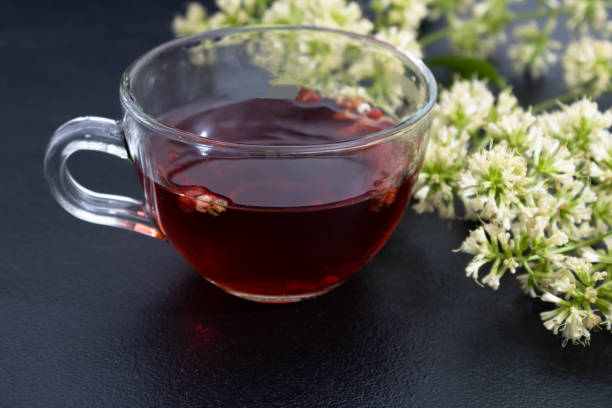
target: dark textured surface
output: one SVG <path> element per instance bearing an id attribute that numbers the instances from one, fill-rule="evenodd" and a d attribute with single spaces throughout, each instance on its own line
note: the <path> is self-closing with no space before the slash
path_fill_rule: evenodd
<path id="1" fill-rule="evenodd" d="M 446 224 L 433 216 L 417 217 L 409 210 L 381 254 L 344 286 L 314 301 L 277 306 L 250 303 L 222 293 L 195 274 L 168 244 L 132 233 L 82 222 L 65 213 L 50 197 L 42 176 L 43 152 L 51 131 L 70 117 L 88 114 L 118 117 L 118 77 L 130 61 L 149 48 L 170 38 L 169 20 L 183 3 L 142 1 L 73 3 L 65 2 L 4 2 L 0 6 L 0 83 L 3 156 L 0 166 L 4 178 L 0 192 L 1 229 L 0 261 L 0 407 L 297 406 L 568 406 L 609 406 L 612 393 L 612 338 L 604 333 L 595 335 L 589 348 L 565 347 L 539 324 L 540 305 L 523 297 L 515 283 L 507 280 L 498 293 L 480 288 L 464 277 L 465 256 L 452 254 L 469 226 L 462 223 Z M 70 164 L 84 184 L 103 191 L 136 195 L 139 186 L 128 164 L 99 155 L 80 154 Z M 546 79 L 535 83 L 520 78 L 512 80 L 518 93 L 527 99 L 560 93 L 558 70 Z"/>

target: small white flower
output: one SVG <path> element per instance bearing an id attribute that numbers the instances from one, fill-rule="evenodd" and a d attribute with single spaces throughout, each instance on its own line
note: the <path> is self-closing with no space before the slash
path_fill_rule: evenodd
<path id="1" fill-rule="evenodd" d="M 567 234 L 562 231 L 558 229 L 555 229 L 553 233 L 548 237 L 548 241 L 551 246 L 561 246 L 565 244 L 569 241 Z"/>
<path id="2" fill-rule="evenodd" d="M 494 290 L 496 290 L 499 288 L 501 275 L 495 272 L 491 272 L 485 276 L 482 280 L 482 283 L 490 287 Z"/>
<path id="3" fill-rule="evenodd" d="M 593 141 L 589 148 L 590 155 L 593 160 L 589 163 L 588 168 L 590 177 L 602 188 L 612 189 L 612 133 L 605 131 L 601 131 L 598 138 Z"/>
<path id="4" fill-rule="evenodd" d="M 192 2 L 188 4 L 185 16 L 176 15 L 172 23 L 172 30 L 176 36 L 184 36 L 201 32 L 208 30 L 210 26 L 207 21 L 206 9 L 199 3 Z"/>
<path id="5" fill-rule="evenodd" d="M 562 145 L 560 141 L 545 135 L 539 126 L 535 126 L 530 129 L 532 133 L 527 151 L 531 166 L 538 171 L 538 173 L 562 184 L 571 184 L 576 176 L 576 168 L 575 161 L 571 154 L 565 145 Z"/>
<path id="6" fill-rule="evenodd" d="M 584 296 L 589 302 L 594 303 L 597 299 L 598 293 L 596 289 L 592 287 L 588 287 L 585 289 L 585 293 Z"/>
<path id="7" fill-rule="evenodd" d="M 589 326 L 592 328 L 597 319 L 592 316 L 585 310 L 581 310 L 573 306 L 562 306 L 553 310 L 541 313 L 541 318 L 546 329 L 553 331 L 554 334 L 561 332 L 564 339 L 564 344 L 570 341 L 574 344 L 587 344 L 590 338 Z"/>
<path id="8" fill-rule="evenodd" d="M 592 265 L 586 260 L 582 258 L 568 256 L 565 260 L 565 263 L 569 269 L 579 273 L 584 272 L 590 274 L 592 269 Z"/>
<path id="9" fill-rule="evenodd" d="M 530 279 L 530 275 L 526 273 L 525 274 L 517 275 L 516 277 L 519 282 L 520 282 L 521 286 L 521 288 L 526 295 L 527 293 L 530 297 L 535 298 L 537 295 L 535 291 L 535 287 L 532 280 Z"/>
<path id="10" fill-rule="evenodd" d="M 518 262 L 513 258 L 509 258 L 504 260 L 503 264 L 509 269 L 512 274 L 516 273 L 516 270 L 519 266 Z"/>
<path id="11" fill-rule="evenodd" d="M 587 315 L 584 319 L 583 323 L 587 330 L 590 330 L 601 323 L 602 320 L 600 316 L 596 314 L 592 311 L 587 311 Z"/>
<path id="12" fill-rule="evenodd" d="M 292 18 L 292 10 L 291 3 L 286 1 L 275 1 L 266 11 L 262 20 L 266 23 L 275 23 L 289 22 Z"/>
<path id="13" fill-rule="evenodd" d="M 428 12 L 427 6 L 430 0 L 374 0 L 372 3 L 372 7 L 382 15 L 386 17 L 386 24 L 399 27 L 402 29 L 414 30 L 418 29 L 422 20 L 427 16 Z"/>
<path id="14" fill-rule="evenodd" d="M 242 1 L 240 0 L 216 0 L 217 5 L 223 12 L 232 14 L 237 12 L 242 6 Z"/>
<path id="15" fill-rule="evenodd" d="M 581 248 L 579 252 L 582 258 L 586 261 L 590 263 L 595 263 L 599 261 L 600 259 L 600 255 L 591 247 L 583 247 L 585 248 Z"/>
<path id="16" fill-rule="evenodd" d="M 569 88 L 580 87 L 586 87 L 591 93 L 595 97 L 605 91 L 611 86 L 612 70 L 612 41 L 595 39 L 590 37 L 583 37 L 579 41 L 571 43 L 568 47 L 562 59 L 564 70 L 564 79 Z"/>
<path id="17" fill-rule="evenodd" d="M 603 280 L 607 277 L 607 272 L 605 271 L 597 271 L 599 272 L 595 272 L 591 275 L 595 282 Z"/>
<path id="18" fill-rule="evenodd" d="M 548 8 L 553 9 L 559 9 L 561 6 L 559 0 L 541 0 L 540 2 Z"/>
<path id="19" fill-rule="evenodd" d="M 522 111 L 517 98 L 508 87 L 500 92 L 497 98 L 497 102 L 495 106 L 496 113 L 498 117 L 502 117 L 510 114 L 516 111 Z"/>
<path id="20" fill-rule="evenodd" d="M 584 222 L 576 227 L 576 237 L 589 238 L 593 238 L 600 234 L 600 225 L 596 225 L 602 220 L 599 220 L 592 225 L 593 219 L 599 217 L 592 217 L 591 222 Z M 595 205 L 593 203 L 591 206 Z"/>
<path id="21" fill-rule="evenodd" d="M 582 342 L 588 343 L 590 336 L 590 332 L 584 325 L 583 321 L 587 316 L 587 312 L 583 310 L 580 310 L 572 306 L 569 315 L 565 321 L 565 325 L 562 331 L 562 335 L 566 341 L 570 341 L 574 344 Z"/>
<path id="22" fill-rule="evenodd" d="M 573 183 L 562 186 L 558 191 L 558 199 L 557 204 L 559 221 L 564 228 L 576 234 L 578 231 L 576 226 L 584 222 L 588 222 L 591 218 L 592 210 L 592 203 L 597 200 L 597 196 L 590 187 L 581 181 L 575 180 Z"/>
<path id="23" fill-rule="evenodd" d="M 504 259 L 500 268 L 500 260 L 512 249 L 509 232 L 495 224 L 487 223 L 471 231 L 467 238 L 463 242 L 459 250 L 463 252 L 475 255 L 466 268 L 466 275 L 478 280 L 478 273 L 481 267 L 492 260 L 496 259 L 489 273 L 482 279 L 482 283 L 489 286 L 496 291 L 499 287 L 500 281 L 506 270 L 510 270 L 513 274 L 519 265 L 514 258 L 510 257 Z"/>
<path id="24" fill-rule="evenodd" d="M 526 162 L 524 158 L 516 155 L 503 144 L 497 144 L 492 149 L 474 153 L 468 160 L 468 168 L 459 174 L 459 194 L 469 211 L 477 212 L 484 220 L 494 220 L 508 230 L 514 215 L 512 205 L 518 205 L 521 197 L 530 193 L 529 184 L 533 181 L 526 175 Z"/>
<path id="25" fill-rule="evenodd" d="M 478 273 L 480 268 L 489 261 L 486 259 L 484 254 L 480 254 L 475 257 L 470 262 L 466 267 L 466 276 L 471 277 L 476 280 L 478 277 Z"/>
<path id="26" fill-rule="evenodd" d="M 608 162 L 612 163 L 612 133 L 606 131 L 602 131 L 597 139 L 590 146 L 589 153 L 590 151 L 591 156 L 595 162 Z"/>
<path id="27" fill-rule="evenodd" d="M 547 302 L 558 304 L 562 301 L 562 299 L 548 292 L 546 292 L 541 296 L 541 300 Z"/>
<path id="28" fill-rule="evenodd" d="M 600 304 L 598 306 L 599 310 L 602 314 L 604 316 L 607 330 L 612 330 L 612 304 L 608 301 L 604 300 L 600 300 Z"/>
<path id="29" fill-rule="evenodd" d="M 496 248 L 498 244 L 501 245 L 502 249 L 508 248 L 509 246 L 510 235 L 507 229 L 501 227 L 495 223 L 487 223 L 483 225 L 486 232 L 491 239 L 491 241 L 495 244 Z"/>
<path id="30" fill-rule="evenodd" d="M 481 226 L 471 231 L 467 238 L 464 240 L 460 248 L 461 251 L 467 253 L 474 255 L 485 254 L 489 254 L 488 244 L 488 240 L 485 233 L 484 227 Z"/>
<path id="31" fill-rule="evenodd" d="M 515 110 L 510 113 L 499 117 L 497 121 L 488 123 L 486 128 L 487 134 L 492 137 L 494 141 L 500 141 L 504 140 L 508 143 L 510 147 L 514 148 L 522 152 L 528 148 L 532 143 L 534 138 L 538 135 L 538 131 L 541 132 L 538 128 L 536 132 L 530 130 L 536 119 L 530 112 L 524 112 L 521 110 Z"/>
<path id="32" fill-rule="evenodd" d="M 574 275 L 568 270 L 563 270 L 556 273 L 552 278 L 551 282 L 549 282 L 547 286 L 556 292 L 561 294 L 566 293 L 572 293 L 576 288 Z"/>
<path id="33" fill-rule="evenodd" d="M 570 313 L 569 308 L 565 307 L 560 307 L 553 310 L 540 313 L 541 318 L 546 329 L 553 331 L 554 335 L 558 334 L 559 330 Z"/>

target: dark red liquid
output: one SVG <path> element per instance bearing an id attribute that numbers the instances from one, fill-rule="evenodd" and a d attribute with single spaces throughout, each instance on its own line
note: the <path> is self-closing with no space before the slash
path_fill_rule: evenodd
<path id="1" fill-rule="evenodd" d="M 414 174 L 391 175 L 387 155 L 392 146 L 382 146 L 348 154 L 340 153 L 325 156 L 273 157 L 238 156 L 214 151 L 208 154 L 204 146 L 200 152 L 184 151 L 180 143 L 160 138 L 153 141 L 153 148 L 157 163 L 157 179 L 153 181 L 155 212 L 163 232 L 189 263 L 206 278 L 229 291 L 271 297 L 317 294 L 345 280 L 373 257 L 389 237 L 407 205 L 414 182 Z M 280 146 L 329 143 L 356 138 L 389 127 L 392 123 L 379 115 L 361 115 L 326 100 L 302 102 L 276 99 L 253 99 L 214 106 L 207 104 L 195 105 L 167 115 L 162 119 L 176 127 L 223 141 Z"/>

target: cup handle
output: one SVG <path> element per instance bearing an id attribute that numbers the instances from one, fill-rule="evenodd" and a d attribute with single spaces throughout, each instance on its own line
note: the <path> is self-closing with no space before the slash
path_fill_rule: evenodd
<path id="1" fill-rule="evenodd" d="M 97 117 L 80 117 L 67 122 L 56 130 L 47 147 L 44 160 L 44 173 L 52 194 L 59 204 L 68 212 L 76 217 L 89 222 L 132 230 L 155 238 L 164 239 L 163 235 L 149 216 L 146 202 L 122 196 L 98 193 L 85 188 L 74 179 L 67 166 L 67 160 L 73 153 L 83 150 L 104 152 L 123 159 L 128 159 L 128 153 L 124 143 L 122 130 L 118 122 L 110 119 Z"/>

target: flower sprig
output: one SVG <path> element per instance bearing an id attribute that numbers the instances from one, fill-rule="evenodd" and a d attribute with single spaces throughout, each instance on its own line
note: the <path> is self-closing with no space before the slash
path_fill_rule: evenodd
<path id="1" fill-rule="evenodd" d="M 515 275 L 527 294 L 555 303 L 557 309 L 541 314 L 545 327 L 574 343 L 588 343 L 591 329 L 612 326 L 610 305 L 612 301 L 612 258 L 607 254 L 612 247 L 610 209 L 612 193 L 608 185 L 612 179 L 611 158 L 612 137 L 609 132 L 612 122 L 612 111 L 601 112 L 595 103 L 587 99 L 580 100 L 557 111 L 536 115 L 519 107 L 511 93 L 507 90 L 495 99 L 482 80 L 458 80 L 440 95 L 440 108 L 422 172 L 416 189 L 414 209 L 418 212 L 437 210 L 442 217 L 455 218 L 455 207 L 463 207 L 465 218 L 479 221 L 482 225 L 471 231 L 459 250 L 474 256 L 466 268 L 466 275 L 494 289 L 499 287 L 501 278 L 507 274 Z M 478 98 L 468 97 L 478 89 Z M 607 250 L 595 249 L 596 245 L 603 245 Z M 456 105 L 453 101 L 472 101 Z M 486 146 L 476 143 L 483 140 L 488 142 Z M 480 278 L 481 271 L 486 268 L 487 273 Z"/>

